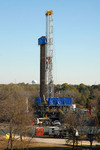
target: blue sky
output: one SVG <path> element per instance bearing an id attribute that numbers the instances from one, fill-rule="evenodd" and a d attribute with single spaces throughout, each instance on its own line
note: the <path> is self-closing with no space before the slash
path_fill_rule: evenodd
<path id="1" fill-rule="evenodd" d="M 0 84 L 17 83 L 22 82 L 29 83 L 33 80 L 37 80 L 39 84 L 40 76 L 40 48 L 38 45 L 38 38 L 46 34 L 46 21 L 45 12 L 48 10 L 53 10 L 54 14 L 53 16 L 54 20 L 54 63 L 53 67 L 54 81 L 55 84 L 61 84 L 65 83 L 72 84 L 78 84 L 83 83 L 87 85 L 100 84 L 100 39 L 100 0 L 39 0 L 0 0 Z"/>

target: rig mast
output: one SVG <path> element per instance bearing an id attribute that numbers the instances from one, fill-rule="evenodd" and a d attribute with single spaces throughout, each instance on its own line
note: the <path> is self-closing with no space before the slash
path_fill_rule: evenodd
<path id="1" fill-rule="evenodd" d="M 46 15 L 46 36 L 42 36 L 38 39 L 38 43 L 40 46 L 40 97 L 36 97 L 35 99 L 35 103 L 37 107 L 35 107 L 36 113 L 37 116 L 40 117 L 48 116 L 50 119 L 55 120 L 58 118 L 58 120 L 62 118 L 62 114 L 63 116 L 68 110 L 72 104 L 72 98 L 66 98 L 54 97 L 54 93 L 53 76 L 53 12 L 52 10 L 48 10 L 45 15 Z"/>
<path id="2" fill-rule="evenodd" d="M 46 93 L 45 97 L 47 101 L 49 97 L 54 97 L 54 93 L 53 78 L 53 18 L 52 14 L 53 16 L 53 12 L 51 9 L 50 11 L 48 10 L 45 15 L 46 15 L 46 32 L 47 44 L 45 45 L 46 47 L 46 51 L 45 55 L 46 53 L 45 57 L 46 55 L 45 62 L 45 68 L 46 66 L 45 71 L 45 75 L 46 81 L 45 79 L 46 87 Z"/>
<path id="3" fill-rule="evenodd" d="M 52 14 L 53 16 L 53 12 L 51 9 L 50 11 L 48 10 L 45 15 L 46 15 L 46 36 L 43 36 L 38 39 L 38 43 L 40 46 L 40 96 L 42 100 L 42 102 L 44 102 L 48 101 L 48 98 L 53 97 L 54 97 L 54 93 L 53 80 L 53 19 Z"/>

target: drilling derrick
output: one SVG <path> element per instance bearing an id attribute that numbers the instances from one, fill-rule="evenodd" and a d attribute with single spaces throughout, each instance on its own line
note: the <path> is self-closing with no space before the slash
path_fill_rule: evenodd
<path id="1" fill-rule="evenodd" d="M 35 110 L 36 115 L 40 118 L 46 117 L 46 116 L 52 120 L 60 120 L 65 113 L 69 111 L 68 110 L 72 104 L 72 98 L 68 97 L 54 97 L 54 93 L 53 78 L 53 12 L 52 10 L 48 10 L 45 15 L 46 15 L 46 36 L 43 36 L 38 39 L 38 43 L 40 46 L 40 97 L 36 97 L 35 99 L 35 103 L 37 107 L 34 108 Z M 47 124 L 48 126 L 48 123 Z"/>
<path id="2" fill-rule="evenodd" d="M 44 102 L 48 101 L 48 98 L 53 97 L 54 97 L 54 93 L 53 80 L 53 19 L 52 14 L 53 16 L 53 11 L 51 10 L 49 11 L 47 11 L 45 15 L 46 15 L 46 36 L 43 36 L 38 39 L 38 43 L 40 46 L 40 95 L 42 102 Z"/>
<path id="3" fill-rule="evenodd" d="M 46 32 L 47 44 L 44 46 L 46 46 L 46 50 L 45 57 L 46 55 L 45 64 L 46 62 L 45 67 L 46 67 L 45 70 L 45 77 L 46 89 L 46 93 L 45 97 L 47 101 L 49 97 L 54 97 L 54 93 L 53 80 L 53 19 L 52 14 L 53 16 L 53 11 L 51 10 L 49 11 L 47 11 L 45 15 L 46 15 Z"/>

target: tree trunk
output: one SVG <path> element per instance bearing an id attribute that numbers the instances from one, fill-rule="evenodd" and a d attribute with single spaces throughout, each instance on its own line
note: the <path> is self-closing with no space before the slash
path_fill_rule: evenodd
<path id="1" fill-rule="evenodd" d="M 9 150 L 9 145 L 10 139 L 8 139 L 7 150 Z"/>
<path id="2" fill-rule="evenodd" d="M 12 119 L 10 122 L 10 138 L 9 136 L 10 140 L 10 144 L 11 150 L 13 150 L 13 146 L 12 133 Z"/>
<path id="3" fill-rule="evenodd" d="M 22 141 L 22 134 L 20 134 L 20 141 Z"/>
<path id="4" fill-rule="evenodd" d="M 73 139 L 73 150 L 74 150 L 75 138 L 74 136 Z"/>

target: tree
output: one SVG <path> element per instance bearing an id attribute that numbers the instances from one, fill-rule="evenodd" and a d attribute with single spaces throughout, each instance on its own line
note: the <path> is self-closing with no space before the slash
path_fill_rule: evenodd
<path id="1" fill-rule="evenodd" d="M 72 140 L 73 142 L 73 148 L 74 150 L 75 143 L 75 141 L 77 146 L 78 140 L 78 135 L 79 137 L 78 132 L 78 128 L 82 126 L 83 124 L 82 118 L 81 117 L 78 113 L 70 111 L 66 114 L 65 113 L 64 122 L 66 127 L 69 132 L 69 140 Z"/>
<path id="2" fill-rule="evenodd" d="M 61 91 L 63 92 L 59 95 L 62 97 L 72 97 L 73 99 L 73 103 L 80 102 L 80 94 L 77 90 L 73 89 L 75 90 L 69 90 Z"/>
<path id="3" fill-rule="evenodd" d="M 13 93 L 11 90 L 9 93 L 8 97 L 4 98 L 5 99 L 1 100 L 0 105 L 0 117 L 1 121 L 2 119 L 7 123 L 9 124 L 9 137 L 8 144 L 7 148 L 9 148 L 9 143 L 10 145 L 11 150 L 13 150 L 13 133 L 16 133 L 20 135 L 26 130 L 28 129 L 31 124 L 31 123 L 33 119 L 33 114 L 31 109 L 30 109 L 31 111 L 29 112 L 27 112 L 27 105 L 26 100 L 22 93 L 22 90 L 21 92 L 15 89 L 13 89 Z"/>
<path id="4" fill-rule="evenodd" d="M 94 116 L 97 116 L 100 124 L 100 90 L 96 89 L 94 89 L 92 95 L 94 99 L 93 99 L 91 103 L 92 103 L 92 104 L 95 109 L 95 111 L 94 111 L 96 115 Z"/>
<path id="5" fill-rule="evenodd" d="M 80 104 L 85 106 L 87 102 L 87 100 L 85 96 L 83 95 L 82 94 Z"/>

